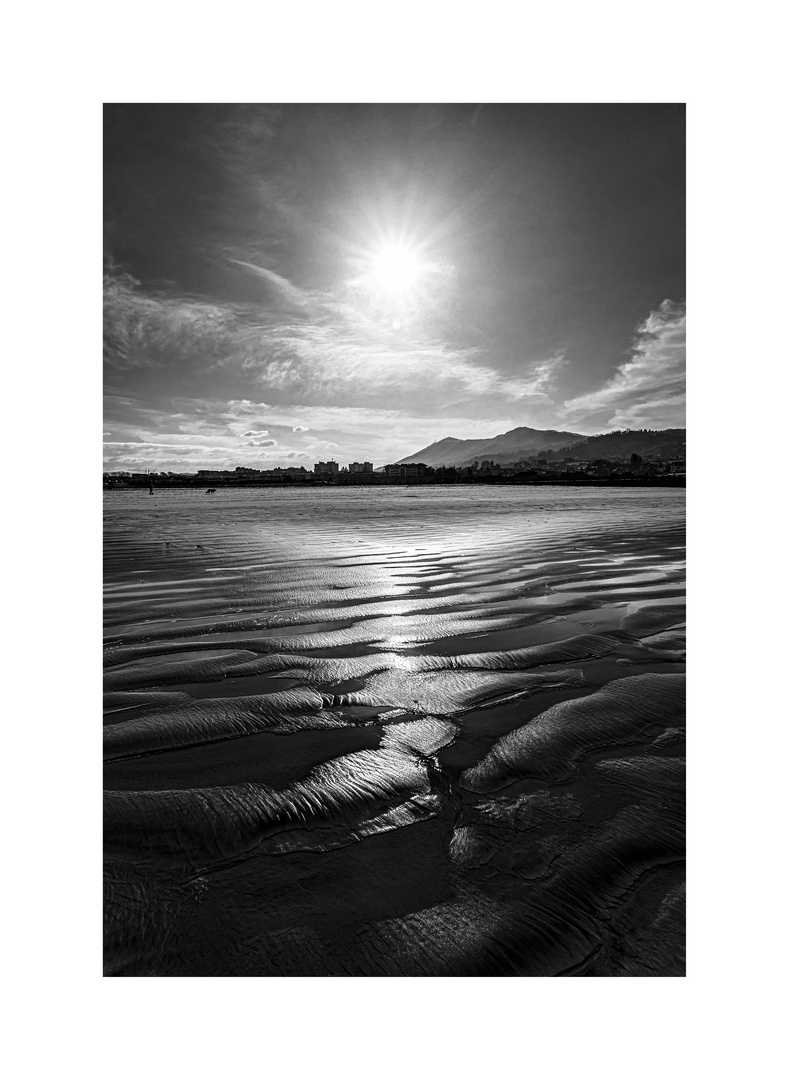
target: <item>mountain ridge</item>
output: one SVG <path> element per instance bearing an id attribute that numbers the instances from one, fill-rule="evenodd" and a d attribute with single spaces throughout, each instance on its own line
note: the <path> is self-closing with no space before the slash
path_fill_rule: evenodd
<path id="1" fill-rule="evenodd" d="M 478 461 L 487 460 L 504 466 L 534 456 L 554 458 L 564 456 L 584 460 L 593 460 L 597 458 L 626 458 L 635 452 L 642 456 L 673 457 L 684 456 L 686 428 L 672 428 L 659 430 L 645 429 L 626 429 L 593 435 L 529 428 L 524 426 L 511 429 L 491 439 L 460 439 L 448 436 L 400 459 L 397 464 L 420 462 L 433 467 L 467 467 Z"/>

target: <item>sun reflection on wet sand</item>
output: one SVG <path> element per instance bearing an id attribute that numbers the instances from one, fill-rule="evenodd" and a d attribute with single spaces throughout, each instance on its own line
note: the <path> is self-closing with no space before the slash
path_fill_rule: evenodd
<path id="1" fill-rule="evenodd" d="M 684 634 L 684 493 L 673 490 L 421 489 L 222 491 L 210 503 L 189 492 L 109 493 L 106 498 L 107 973 L 131 975 L 561 975 L 570 965 L 592 974 L 644 974 L 645 958 L 620 971 L 617 940 L 628 920 L 677 951 L 681 937 L 682 856 L 681 789 Z"/>

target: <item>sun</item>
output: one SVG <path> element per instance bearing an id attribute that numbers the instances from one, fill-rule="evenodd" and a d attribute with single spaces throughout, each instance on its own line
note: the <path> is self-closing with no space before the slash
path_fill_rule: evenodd
<path id="1" fill-rule="evenodd" d="M 413 287 L 419 278 L 422 268 L 419 258 L 413 250 L 403 244 L 387 244 L 379 249 L 372 257 L 371 276 L 375 284 L 380 290 L 390 293 L 404 293 Z"/>

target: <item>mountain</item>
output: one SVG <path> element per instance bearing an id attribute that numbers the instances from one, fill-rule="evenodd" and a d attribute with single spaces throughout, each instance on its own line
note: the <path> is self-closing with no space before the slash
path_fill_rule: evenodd
<path id="1" fill-rule="evenodd" d="M 401 459 L 397 463 L 421 462 L 434 467 L 442 465 L 452 465 L 475 454 L 478 448 L 486 445 L 491 441 L 487 439 L 477 440 L 464 440 L 451 437 L 447 437 L 415 453 Z"/>
<path id="2" fill-rule="evenodd" d="M 627 460 L 634 452 L 644 457 L 669 458 L 684 458 L 686 451 L 686 429 L 666 429 L 664 430 L 640 430 L 618 431 L 586 437 L 574 445 L 568 446 L 566 455 L 580 460 L 613 459 Z"/>
<path id="3" fill-rule="evenodd" d="M 505 466 L 527 458 L 545 456 L 554 460 L 569 456 L 578 460 L 613 459 L 628 459 L 633 452 L 645 457 L 673 458 L 685 456 L 685 429 L 615 431 L 599 435 L 587 436 L 576 433 L 518 427 L 493 438 L 485 440 L 467 440 L 447 437 L 401 459 L 398 463 L 421 462 L 433 467 L 444 466 L 464 467 L 485 459 Z"/>
<path id="4" fill-rule="evenodd" d="M 422 462 L 430 466 L 447 465 L 470 465 L 476 460 L 492 460 L 500 463 L 516 461 L 543 451 L 557 449 L 582 440 L 584 436 L 576 433 L 518 427 L 492 439 L 465 440 L 448 437 L 402 459 L 397 463 Z"/>

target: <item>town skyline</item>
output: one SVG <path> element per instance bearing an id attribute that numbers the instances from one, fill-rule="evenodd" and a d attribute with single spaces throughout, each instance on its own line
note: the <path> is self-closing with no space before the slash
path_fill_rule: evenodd
<path id="1" fill-rule="evenodd" d="M 610 432 L 566 446 L 556 438 L 529 451 L 514 452 L 511 444 L 502 452 L 508 437 L 518 433 L 510 432 L 491 442 L 444 440 L 393 463 L 376 466 L 371 460 L 353 461 L 342 464 L 333 458 L 313 462 L 310 469 L 305 464 L 268 467 L 240 466 L 200 468 L 192 472 L 146 470 L 142 472 L 116 471 L 104 473 L 105 485 L 127 480 L 137 484 L 159 477 L 175 482 L 265 483 L 271 481 L 339 482 L 424 481 L 450 481 L 488 477 L 524 479 L 561 474 L 579 479 L 591 476 L 629 478 L 648 475 L 685 474 L 685 429 Z"/>
<path id="2" fill-rule="evenodd" d="M 647 460 L 665 461 L 685 457 L 685 429 L 626 429 L 587 436 L 525 428 L 517 428 L 487 440 L 465 440 L 450 438 L 438 440 L 394 462 L 375 466 L 371 460 L 349 461 L 342 466 L 332 455 L 309 465 L 292 461 L 277 466 L 261 458 L 246 465 L 207 463 L 190 471 L 146 468 L 142 471 L 105 469 L 104 475 L 119 477 L 152 475 L 224 477 L 306 472 L 328 476 L 344 473 L 363 473 L 382 472 L 398 465 L 422 464 L 431 469 L 436 466 L 452 468 L 483 464 L 512 467 L 545 459 L 571 462 L 599 457 L 619 463 L 634 454 Z"/>

